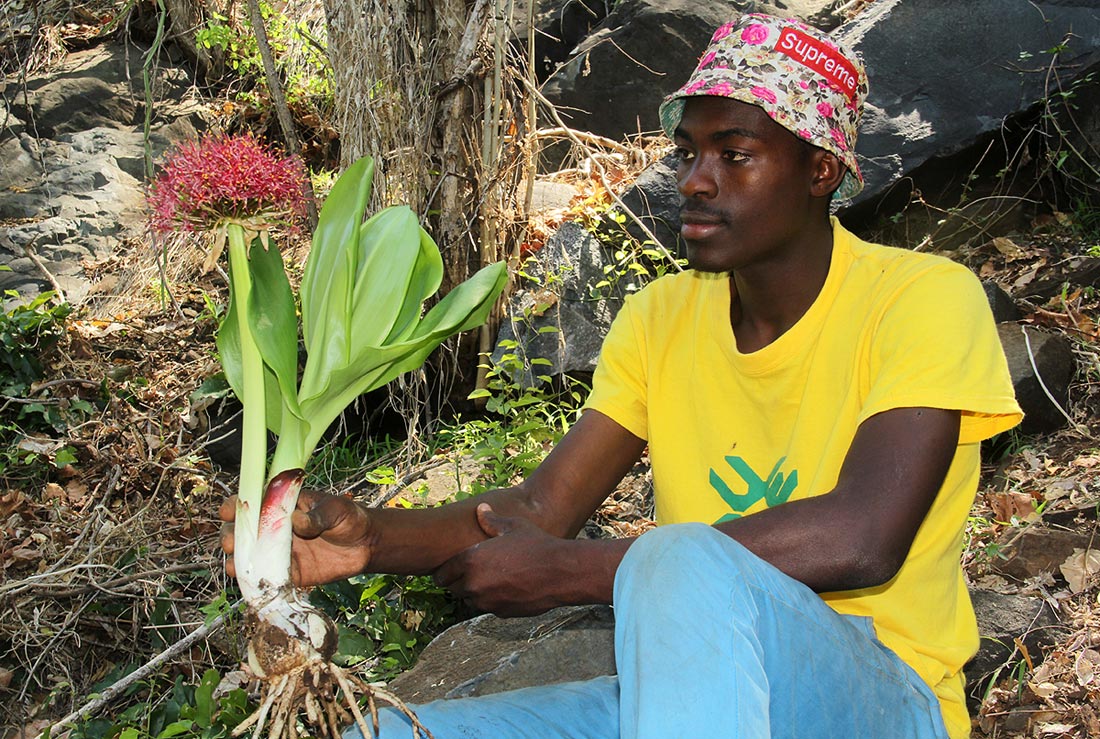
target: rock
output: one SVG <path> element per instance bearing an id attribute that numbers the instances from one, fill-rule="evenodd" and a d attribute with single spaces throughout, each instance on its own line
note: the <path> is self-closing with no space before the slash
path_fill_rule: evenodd
<path id="1" fill-rule="evenodd" d="M 778 1 L 773 3 L 718 0 L 637 0 L 615 4 L 601 24 L 571 52 L 571 58 L 557 69 L 542 90 L 572 127 L 590 131 L 618 140 L 626 134 L 659 130 L 657 109 L 663 97 L 685 83 L 716 28 L 737 17 L 749 7 L 779 15 L 798 15 L 813 19 L 827 27 L 840 20 L 829 11 L 840 3 L 812 0 Z"/>
<path id="2" fill-rule="evenodd" d="M 140 88 L 142 51 L 106 45 L 69 54 L 59 72 L 27 78 L 23 92 L 8 101 L 15 124 L 0 130 L 0 218 L 17 221 L 0 231 L 0 262 L 10 265 L 12 272 L 0 272 L 0 289 L 15 289 L 25 299 L 52 287 L 41 267 L 25 256 L 31 248 L 73 304 L 82 301 L 92 287 L 84 275 L 84 263 L 108 257 L 119 240 L 142 232 L 147 217 L 143 187 L 145 142 L 142 130 L 136 127 L 145 93 Z M 154 160 L 180 140 L 196 136 L 197 103 L 181 103 L 188 76 L 179 70 L 163 69 L 154 84 L 157 106 L 149 141 Z"/>
<path id="3" fill-rule="evenodd" d="M 1011 296 L 997 284 L 990 280 L 983 280 L 982 284 L 995 321 L 999 323 L 1019 320 L 1021 316 L 1019 309 Z"/>
<path id="4" fill-rule="evenodd" d="M 649 166 L 623 195 L 621 199 L 628 209 L 642 221 L 661 245 L 670 253 L 678 256 L 683 254 L 683 247 L 680 237 L 680 218 L 679 213 L 680 197 L 675 174 L 675 158 L 668 156 Z M 628 233 L 640 243 L 649 239 L 633 220 L 628 219 L 624 225 Z"/>
<path id="5" fill-rule="evenodd" d="M 837 36 L 862 54 L 870 74 L 870 94 L 857 148 L 867 187 L 855 200 L 856 204 L 877 197 L 892 183 L 930 160 L 957 153 L 984 140 L 983 136 L 999 131 L 1007 119 L 1032 109 L 1041 98 L 1086 76 L 1100 61 L 1100 35 L 1080 31 L 1100 26 L 1100 8 L 1090 0 L 975 0 L 963 4 L 908 2 L 904 0 L 877 1 L 837 31 Z M 1050 49 L 1067 44 L 1054 65 Z M 955 179 L 970 173 L 955 171 Z"/>
<path id="6" fill-rule="evenodd" d="M 513 378 L 530 386 L 537 385 L 536 375 L 593 373 L 601 345 L 632 278 L 626 276 L 605 287 L 597 287 L 606 277 L 602 267 L 607 262 L 604 246 L 578 223 L 568 221 L 550 238 L 540 254 L 543 262 L 532 270 L 544 285 L 527 288 L 516 293 L 510 301 L 507 320 L 502 323 L 498 337 L 498 347 L 493 356 L 493 362 L 500 366 L 505 350 L 499 342 L 513 339 L 521 345 L 516 352 L 521 359 L 544 358 L 551 362 L 550 366 L 538 366 L 520 373 Z M 553 292 L 544 286 L 552 282 L 556 285 Z"/>
<path id="7" fill-rule="evenodd" d="M 998 324 L 998 333 L 1005 352 L 1017 399 L 1026 416 L 1020 428 L 1027 434 L 1054 430 L 1062 427 L 1067 421 L 1058 407 L 1065 409 L 1067 405 L 1069 384 L 1075 372 L 1076 361 L 1067 340 L 1059 335 L 1044 333 L 1031 327 L 1008 323 Z M 1044 385 L 1059 406 L 1054 405 L 1043 389 Z"/>
<path id="8" fill-rule="evenodd" d="M 611 610 L 607 605 L 558 608 L 536 617 L 505 619 L 487 614 L 456 625 L 437 636 L 424 650 L 415 666 L 392 681 L 389 687 L 405 701 L 419 703 L 442 698 L 469 697 L 525 687 L 592 678 L 615 673 L 613 646 L 614 624 Z"/>
<path id="9" fill-rule="evenodd" d="M 121 94 L 120 90 L 98 79 L 90 77 L 60 78 L 36 89 L 30 108 L 15 110 L 33 122 L 39 135 L 46 138 L 55 138 L 61 134 L 108 126 L 131 126 L 137 123 L 137 107 L 132 96 Z"/>
<path id="10" fill-rule="evenodd" d="M 1008 529 L 1002 537 L 1000 553 L 1002 558 L 993 562 L 992 569 L 999 574 L 1021 581 L 1029 579 L 1044 573 L 1058 576 L 1060 567 L 1077 549 L 1088 550 L 1093 546 L 1093 536 L 1069 531 L 1039 527 L 1031 527 L 1021 531 Z"/>
<path id="11" fill-rule="evenodd" d="M 981 639 L 979 650 L 964 668 L 968 683 L 967 695 L 980 695 L 983 687 L 1003 665 L 1007 663 L 1016 651 L 1015 643 L 1018 638 L 1038 665 L 1042 648 L 1056 642 L 1068 632 L 1059 625 L 1057 616 L 1048 603 L 1040 598 L 982 590 L 972 590 L 970 594 L 977 617 Z"/>

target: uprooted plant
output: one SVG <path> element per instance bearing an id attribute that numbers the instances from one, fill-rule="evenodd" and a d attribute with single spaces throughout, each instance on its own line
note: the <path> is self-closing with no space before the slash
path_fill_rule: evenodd
<path id="1" fill-rule="evenodd" d="M 392 206 L 363 221 L 373 175 L 373 161 L 364 156 L 336 181 L 322 209 L 300 286 L 301 336 L 307 358 L 299 375 L 299 326 L 294 296 L 278 249 L 270 244 L 268 229 L 301 206 L 301 167 L 294 159 L 279 159 L 251 137 L 214 137 L 182 147 L 169 158 L 151 193 L 155 228 L 215 228 L 217 235 L 210 262 L 228 242 L 231 303 L 219 328 L 217 347 L 226 378 L 243 405 L 243 430 L 234 551 L 239 586 L 248 605 L 253 630 L 248 651 L 249 670 L 265 684 L 260 706 L 234 733 L 266 731 L 272 739 L 297 736 L 300 717 L 334 739 L 353 717 L 365 737 L 369 735 L 355 695 L 365 694 L 376 725 L 375 696 L 396 705 L 412 718 L 414 735 L 426 731 L 397 698 L 379 686 L 367 684 L 330 662 L 337 642 L 333 622 L 299 596 L 290 578 L 291 518 L 304 477 L 303 467 L 327 429 L 356 397 L 420 366 L 444 338 L 482 323 L 507 280 L 503 262 L 486 267 L 454 289 L 423 315 L 423 303 L 439 288 L 444 268 L 439 250 L 408 207 Z M 278 437 L 271 463 L 267 463 L 267 431 Z"/>

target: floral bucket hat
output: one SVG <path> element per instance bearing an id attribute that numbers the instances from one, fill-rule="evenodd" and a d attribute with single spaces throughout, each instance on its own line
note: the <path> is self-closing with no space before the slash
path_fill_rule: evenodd
<path id="1" fill-rule="evenodd" d="M 853 150 L 868 88 L 866 73 L 861 59 L 853 52 L 841 47 L 822 32 L 794 19 L 785 19 L 762 14 L 750 14 L 718 28 L 688 82 L 664 100 L 658 111 L 662 128 L 671 138 L 679 124 L 687 97 L 697 96 L 721 96 L 761 107 L 776 122 L 807 142 L 833 153 L 846 165 L 847 171 L 834 197 L 840 199 L 854 197 L 863 187 L 863 178 Z"/>

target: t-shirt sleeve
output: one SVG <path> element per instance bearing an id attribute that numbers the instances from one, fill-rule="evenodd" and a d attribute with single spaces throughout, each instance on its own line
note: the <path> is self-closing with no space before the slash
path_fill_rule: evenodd
<path id="1" fill-rule="evenodd" d="M 892 408 L 931 407 L 962 411 L 959 443 L 975 443 L 1015 426 L 1023 417 L 1016 400 L 1008 367 L 988 302 L 977 278 L 968 269 L 948 261 L 923 272 L 900 288 L 883 312 L 872 341 L 870 364 L 870 388 L 859 422 Z"/>
<path id="2" fill-rule="evenodd" d="M 609 417 L 639 438 L 648 439 L 647 371 L 645 334 L 636 314 L 640 295 L 632 295 L 627 298 L 616 316 L 602 345 L 593 380 L 593 386 L 584 410 L 593 409 Z"/>

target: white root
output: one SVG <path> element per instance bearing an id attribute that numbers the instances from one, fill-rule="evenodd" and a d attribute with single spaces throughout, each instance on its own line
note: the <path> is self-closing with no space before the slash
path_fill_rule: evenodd
<path id="1" fill-rule="evenodd" d="M 341 736 L 343 725 L 352 719 L 366 739 L 377 736 L 379 724 L 377 702 L 379 698 L 403 713 L 411 722 L 414 739 L 425 737 L 432 739 L 432 735 L 403 701 L 380 684 L 366 682 L 336 665 L 316 659 L 282 676 L 273 676 L 266 682 L 260 707 L 231 733 L 235 738 L 252 729 L 252 739 L 298 739 L 298 717 L 303 714 L 307 724 L 316 728 L 321 735 L 336 739 Z M 359 695 L 366 695 L 371 720 L 369 724 L 356 702 Z"/>

